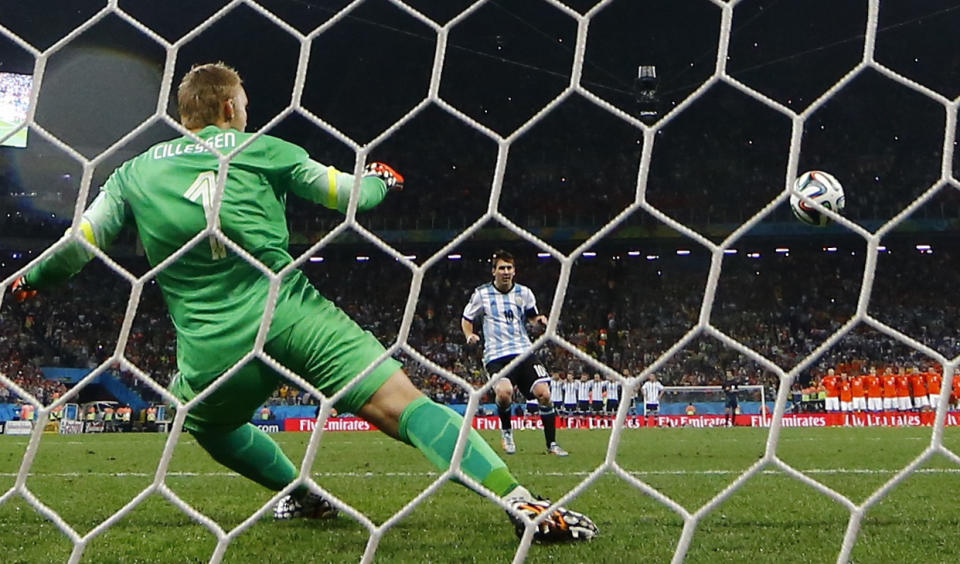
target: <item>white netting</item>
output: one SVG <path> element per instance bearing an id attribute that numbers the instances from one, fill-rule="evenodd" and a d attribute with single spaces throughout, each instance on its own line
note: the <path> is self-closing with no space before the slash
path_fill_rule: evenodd
<path id="1" fill-rule="evenodd" d="M 628 391 L 640 379 L 664 366 L 676 353 L 698 336 L 711 336 L 779 376 L 780 386 L 764 455 L 700 508 L 686 508 L 619 466 L 615 458 L 631 396 L 625 393 L 604 461 L 557 502 L 568 503 L 606 473 L 613 473 L 679 515 L 685 524 L 674 554 L 674 562 L 683 561 L 699 522 L 765 467 L 780 470 L 845 506 L 851 515 L 837 562 L 848 561 L 865 512 L 937 452 L 960 464 L 960 457 L 943 447 L 944 409 L 938 411 L 927 449 L 860 504 L 782 461 L 776 454 L 782 419 L 792 380 L 860 323 L 920 351 L 942 365 L 945 377 L 940 402 L 945 405 L 959 358 L 949 359 L 867 314 L 880 240 L 937 192 L 938 185 L 960 186 L 951 169 L 958 103 L 895 72 L 874 60 L 880 0 L 869 0 L 862 60 L 800 114 L 732 77 L 726 67 L 734 10 L 739 2 L 711 0 L 722 13 L 714 75 L 653 125 L 649 125 L 603 99 L 583 84 L 582 71 L 591 19 L 613 2 L 604 0 L 582 15 L 559 0 L 542 0 L 577 22 L 577 35 L 569 86 L 506 138 L 476 121 L 439 96 L 449 31 L 487 3 L 479 0 L 442 26 L 401 0 L 389 1 L 436 33 L 436 48 L 428 92 L 421 102 L 366 145 L 359 144 L 300 105 L 313 41 L 362 5 L 360 0 L 352 2 L 311 33 L 303 34 L 253 0 L 233 0 L 175 42 L 170 43 L 119 7 L 117 0 L 110 0 L 105 7 L 43 52 L 1 25 L 1 33 L 35 57 L 35 80 L 27 126 L 83 166 L 83 176 L 70 233 L 31 264 L 73 239 L 81 242 L 133 286 L 115 353 L 60 400 L 46 406 L 2 374 L 0 381 L 38 409 L 38 420 L 13 487 L 0 496 L 0 505 L 18 494 L 68 536 L 74 547 L 70 561 L 78 562 L 89 542 L 154 493 L 159 493 L 214 534 L 219 541 L 210 561 L 221 561 L 230 542 L 264 514 L 285 491 L 229 532 L 182 500 L 165 483 L 167 468 L 181 432 L 186 411 L 247 362 L 258 357 L 313 394 L 319 393 L 262 351 L 281 278 L 349 229 L 355 232 L 412 271 L 412 282 L 397 341 L 389 346 L 383 358 L 401 351 L 469 390 L 469 383 L 432 362 L 407 342 L 425 272 L 492 220 L 555 258 L 562 265 L 546 332 L 534 344 L 554 343 L 577 358 L 620 380 Z M 165 113 L 179 49 L 239 6 L 249 7 L 300 42 L 300 54 L 290 105 L 262 129 L 266 131 L 295 112 L 350 147 L 356 154 L 354 173 L 360 173 L 370 151 L 432 103 L 499 145 L 488 209 L 484 215 L 418 266 L 356 220 L 358 184 L 344 220 L 282 272 L 275 274 L 222 234 L 217 216 L 223 193 L 222 179 L 209 216 L 209 227 L 178 252 L 141 277 L 134 276 L 84 240 L 78 228 L 82 210 L 90 192 L 94 169 L 129 141 L 159 121 L 188 134 Z M 872 234 L 854 222 L 832 214 L 833 219 L 865 240 L 868 252 L 855 316 L 788 372 L 711 325 L 711 311 L 725 251 L 789 197 L 792 179 L 796 177 L 804 122 L 839 90 L 868 68 L 941 104 L 947 117 L 939 182 Z M 643 210 L 710 251 L 712 259 L 698 324 L 642 372 L 627 382 L 556 333 L 574 261 L 639 209 Z M 725 83 L 792 120 L 789 158 L 781 194 L 718 244 L 659 211 L 646 200 L 647 181 L 656 134 L 716 83 Z M 70 401 L 79 390 L 114 363 L 120 363 L 179 409 L 152 484 L 101 524 L 82 536 L 25 486 L 50 411 Z M 143 287 L 191 246 L 213 235 L 258 268 L 271 282 L 271 296 L 255 349 L 199 396 L 188 404 L 178 402 L 123 356 Z M 643 132 L 642 156 L 637 170 L 636 201 L 567 255 L 507 218 L 498 208 L 510 146 L 574 93 Z M 33 120 L 48 58 L 109 15 L 117 16 L 166 50 L 166 63 L 155 113 L 93 159 L 86 158 Z M 453 476 L 482 490 L 458 469 L 467 434 L 465 425 L 450 470 L 380 526 L 344 502 L 334 498 L 335 504 L 369 530 L 370 538 L 362 560 L 372 562 L 382 535 Z M 332 405 L 347 389 L 324 401 L 302 467 L 308 477 Z M 466 418 L 472 418 L 490 384 L 471 392 Z M 515 554 L 515 562 L 526 559 L 533 534 L 529 526 Z M 211 149 L 225 168 L 231 157 Z M 3 281 L 5 290 L 26 268 Z M 308 479 L 310 485 L 332 498 L 330 494 Z"/>

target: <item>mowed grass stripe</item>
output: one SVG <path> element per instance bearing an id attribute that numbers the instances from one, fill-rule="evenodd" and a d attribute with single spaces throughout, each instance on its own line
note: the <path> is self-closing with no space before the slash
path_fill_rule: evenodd
<path id="1" fill-rule="evenodd" d="M 439 476 L 439 472 L 312 472 L 314 478 L 326 477 L 345 478 L 384 478 L 435 477 Z M 80 472 L 40 473 L 30 472 L 28 477 L 149 477 L 153 477 L 156 473 L 138 472 Z M 661 471 L 629 471 L 628 474 L 635 476 L 670 476 L 741 475 L 743 471 L 725 470 L 701 470 L 697 471 L 677 470 L 663 470 Z M 801 473 L 812 474 L 895 474 L 903 469 L 837 468 L 813 468 L 811 469 L 798 469 Z M 238 479 L 241 475 L 231 472 L 167 472 L 165 476 L 180 478 L 229 477 Z M 563 477 L 584 477 L 593 473 L 585 471 L 561 472 L 535 471 L 527 474 L 534 476 Z M 960 468 L 920 468 L 913 472 L 919 474 L 960 474 Z M 775 475 L 784 475 L 782 470 L 762 470 L 760 474 Z M 0 473 L 0 477 L 16 478 L 17 473 Z"/>

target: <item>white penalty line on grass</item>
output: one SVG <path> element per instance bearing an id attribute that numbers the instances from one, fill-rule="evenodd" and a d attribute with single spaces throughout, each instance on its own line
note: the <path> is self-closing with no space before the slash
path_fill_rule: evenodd
<path id="1" fill-rule="evenodd" d="M 313 477 L 346 478 L 372 478 L 395 477 L 401 478 L 418 477 L 435 477 L 439 474 L 435 472 L 321 472 L 312 474 Z M 155 476 L 155 472 L 65 472 L 59 473 L 32 472 L 27 475 L 33 477 L 77 478 L 82 477 L 118 477 L 151 478 Z M 627 472 L 634 476 L 654 476 L 741 475 L 744 470 L 652 470 L 650 471 L 633 471 Z M 842 468 L 836 469 L 816 468 L 799 470 L 805 474 L 841 475 L 846 474 L 885 475 L 900 472 L 903 468 L 891 469 L 872 469 Z M 235 472 L 167 472 L 165 476 L 179 478 L 208 477 L 241 477 Z M 526 474 L 537 476 L 556 477 L 583 477 L 593 473 L 586 471 L 554 472 L 535 471 Z M 960 474 L 960 468 L 926 468 L 914 470 L 918 474 Z M 15 478 L 18 473 L 0 472 L 0 478 Z M 786 474 L 778 470 L 763 470 L 762 474 L 771 475 Z"/>

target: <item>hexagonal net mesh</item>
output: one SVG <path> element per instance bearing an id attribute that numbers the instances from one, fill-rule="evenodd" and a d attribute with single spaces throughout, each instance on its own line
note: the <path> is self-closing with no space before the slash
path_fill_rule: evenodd
<path id="1" fill-rule="evenodd" d="M 439 94 L 450 31 L 487 2 L 479 0 L 442 25 L 400 0 L 389 1 L 436 33 L 436 47 L 428 91 L 420 103 L 367 144 L 361 145 L 301 106 L 312 42 L 355 10 L 362 2 L 350 2 L 324 24 L 305 35 L 253 0 L 234 0 L 172 44 L 130 15 L 115 0 L 43 52 L 8 29 L 0 26 L 0 32 L 35 57 L 35 82 L 31 107 L 35 107 L 48 58 L 106 16 L 117 16 L 167 51 L 158 108 L 152 116 L 92 160 L 85 157 L 34 121 L 33 109 L 21 127 L 29 128 L 82 164 L 83 178 L 72 227 L 66 236 L 34 260 L 34 264 L 71 240 L 79 241 L 133 286 L 115 354 L 78 384 L 78 390 L 116 362 L 135 374 L 177 408 L 177 415 L 151 485 L 94 529 L 82 536 L 31 492 L 26 484 L 48 414 L 71 399 L 69 395 L 48 406 L 1 374 L 0 382 L 34 405 L 40 415 L 13 486 L 0 497 L 0 504 L 18 494 L 69 537 L 74 546 L 70 562 L 78 562 L 88 544 L 156 492 L 217 536 L 217 545 L 210 561 L 221 561 L 230 542 L 247 529 L 295 484 L 281 492 L 237 527 L 228 531 L 181 499 L 165 484 L 167 469 L 181 432 L 186 412 L 252 359 L 262 360 L 319 398 L 323 394 L 265 354 L 263 348 L 281 278 L 346 230 L 352 230 L 411 271 L 412 281 L 398 338 L 380 359 L 402 352 L 470 390 L 466 418 L 469 422 L 492 382 L 477 390 L 406 343 L 425 272 L 492 219 L 561 263 L 560 275 L 546 332 L 533 345 L 552 343 L 619 380 L 628 391 L 614 425 L 605 460 L 557 503 L 573 500 L 604 474 L 614 474 L 682 517 L 684 526 L 672 560 L 683 561 L 700 522 L 756 474 L 768 468 L 778 470 L 835 500 L 849 510 L 849 521 L 837 561 L 848 561 L 866 511 L 936 453 L 960 463 L 960 458 L 942 445 L 945 409 L 938 410 L 928 448 L 859 504 L 780 459 L 776 453 L 788 394 L 796 376 L 861 323 L 930 357 L 943 366 L 945 381 L 939 402 L 945 406 L 958 360 L 948 358 L 871 316 L 868 311 L 880 239 L 935 195 L 932 188 L 874 232 L 834 213 L 831 218 L 866 241 L 867 255 L 855 316 L 788 372 L 714 326 L 710 317 L 725 250 L 790 197 L 797 170 L 804 123 L 822 105 L 867 68 L 942 105 L 946 116 L 940 182 L 960 187 L 951 170 L 958 103 L 889 69 L 874 58 L 880 0 L 869 0 L 862 57 L 859 63 L 800 114 L 733 77 L 726 71 L 734 9 L 739 2 L 712 0 L 721 13 L 715 69 L 709 79 L 651 126 L 595 94 L 583 79 L 584 57 L 592 19 L 613 2 L 603 0 L 582 14 L 558 0 L 544 0 L 578 25 L 569 85 L 508 136 L 498 134 L 449 103 Z M 354 172 L 359 176 L 369 153 L 431 103 L 496 143 L 499 148 L 487 212 L 418 266 L 356 220 L 358 182 L 344 220 L 280 273 L 272 272 L 221 231 L 218 218 L 224 184 L 220 181 L 208 213 L 208 228 L 142 277 L 134 276 L 84 239 L 79 228 L 80 212 L 89 195 L 95 167 L 153 124 L 162 122 L 188 135 L 162 108 L 171 91 L 179 48 L 242 4 L 251 8 L 297 40 L 301 47 L 290 105 L 259 132 L 266 131 L 288 115 L 298 113 L 351 148 L 356 156 Z M 712 337 L 779 376 L 778 394 L 764 454 L 707 503 L 692 509 L 680 504 L 622 468 L 614 459 L 636 382 L 665 365 L 682 347 L 701 335 Z M 574 261 L 640 209 L 709 250 L 711 263 L 698 322 L 684 337 L 637 376 L 626 379 L 589 357 L 556 332 Z M 656 135 L 711 87 L 723 83 L 791 120 L 792 128 L 783 192 L 718 244 L 666 214 L 647 201 L 646 188 Z M 256 267 L 271 281 L 271 297 L 254 349 L 194 400 L 181 403 L 123 356 L 144 284 L 186 252 L 189 245 L 212 236 Z M 643 132 L 643 147 L 636 178 L 636 200 L 570 253 L 563 253 L 507 217 L 500 210 L 501 191 L 511 145 L 574 94 Z M 458 465 L 468 435 L 462 432 L 451 468 L 392 517 L 380 525 L 339 499 L 336 504 L 370 531 L 363 561 L 372 561 L 383 535 L 452 477 L 471 484 Z M 302 468 L 310 470 L 320 442 L 322 425 L 345 390 L 324 399 Z M 515 562 L 526 559 L 533 536 L 529 527 L 515 554 Z M 227 155 L 212 148 L 224 168 L 242 147 Z M 5 289 L 27 268 L 4 280 Z M 310 487 L 331 496 L 309 478 Z"/>

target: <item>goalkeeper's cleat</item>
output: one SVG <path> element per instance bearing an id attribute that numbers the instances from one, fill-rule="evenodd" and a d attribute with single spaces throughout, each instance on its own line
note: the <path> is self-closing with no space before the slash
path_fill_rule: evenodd
<path id="1" fill-rule="evenodd" d="M 561 457 L 565 457 L 570 454 L 561 447 L 555 442 L 551 442 L 547 449 L 547 453 Z"/>
<path id="2" fill-rule="evenodd" d="M 12 283 L 11 290 L 12 296 L 16 302 L 21 303 L 37 295 L 37 290 L 30 286 L 26 281 L 25 277 L 21 276 Z"/>
<path id="3" fill-rule="evenodd" d="M 329 501 L 322 497 L 311 492 L 306 495 L 302 500 L 298 500 L 292 495 L 288 495 L 284 497 L 278 502 L 274 508 L 274 518 L 277 520 L 288 520 L 297 518 L 320 519 L 328 519 L 336 517 L 339 512 Z"/>
<path id="4" fill-rule="evenodd" d="M 581 541 L 590 540 L 600 532 L 597 527 L 586 515 L 561 507 L 556 507 L 548 517 L 535 526 L 534 540 L 541 542 Z M 518 487 L 514 491 L 518 496 L 507 498 L 507 502 L 513 511 L 507 511 L 508 515 L 515 528 L 517 536 L 522 537 L 526 528 L 524 520 L 516 516 L 514 512 L 525 516 L 532 521 L 549 509 L 551 503 L 547 500 L 535 499 L 522 487 Z"/>
<path id="5" fill-rule="evenodd" d="M 506 431 L 502 433 L 502 446 L 506 454 L 515 454 L 516 450 L 516 447 L 513 436 L 512 431 Z"/>
<path id="6" fill-rule="evenodd" d="M 366 165 L 364 176 L 374 176 L 380 178 L 385 184 L 389 191 L 403 191 L 404 177 L 388 165 L 378 162 L 371 162 Z"/>

